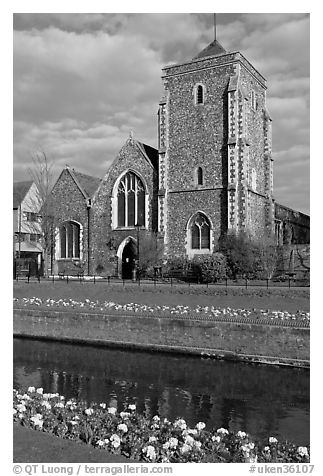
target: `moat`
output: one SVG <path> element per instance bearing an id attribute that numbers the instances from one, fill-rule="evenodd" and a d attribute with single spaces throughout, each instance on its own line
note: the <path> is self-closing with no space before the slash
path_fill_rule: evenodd
<path id="1" fill-rule="evenodd" d="M 179 416 L 183 417 L 190 425 L 194 425 L 199 421 L 204 421 L 209 429 L 223 427 L 235 431 L 242 430 L 261 440 L 274 436 L 281 440 L 288 440 L 299 445 L 308 445 L 310 441 L 310 374 L 308 370 L 302 369 L 249 364 L 152 353 L 121 350 L 15 338 L 14 343 L 13 384 L 15 388 L 32 386 L 43 387 L 45 392 L 59 393 L 69 398 L 73 397 L 91 402 L 105 402 L 109 405 L 117 406 L 120 412 L 125 404 L 135 403 L 138 410 L 152 416 L 158 414 L 171 420 Z"/>

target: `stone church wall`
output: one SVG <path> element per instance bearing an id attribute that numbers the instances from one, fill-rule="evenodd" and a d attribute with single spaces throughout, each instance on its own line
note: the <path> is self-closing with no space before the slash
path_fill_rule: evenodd
<path id="1" fill-rule="evenodd" d="M 63 222 L 72 220 L 78 222 L 82 228 L 81 237 L 80 235 L 82 255 L 80 259 L 85 262 L 85 268 L 87 271 L 88 251 L 88 212 L 85 198 L 68 171 L 65 169 L 56 183 L 52 192 L 52 205 L 55 217 L 55 228 L 58 228 Z M 54 261 L 54 275 L 64 270 L 67 272 L 75 272 L 75 267 L 74 263 L 81 261 L 77 259 L 72 260 L 67 258 L 65 259 L 59 259 Z M 58 258 L 57 253 L 57 249 L 55 249 L 56 258 Z"/>
<path id="2" fill-rule="evenodd" d="M 156 231 L 157 225 L 157 173 L 153 166 L 145 159 L 135 144 L 128 141 L 121 150 L 105 176 L 98 192 L 93 201 L 92 257 L 91 262 L 91 266 L 92 272 L 95 272 L 98 266 L 102 266 L 110 274 L 115 274 L 117 271 L 117 262 L 116 253 L 121 242 L 125 239 L 130 236 L 136 241 L 137 235 L 135 228 L 117 228 L 113 229 L 112 224 L 112 198 L 113 188 L 118 178 L 124 174 L 127 170 L 131 170 L 141 177 L 147 188 L 149 194 L 148 211 L 148 232 Z M 140 231 L 141 234 L 146 232 Z"/>

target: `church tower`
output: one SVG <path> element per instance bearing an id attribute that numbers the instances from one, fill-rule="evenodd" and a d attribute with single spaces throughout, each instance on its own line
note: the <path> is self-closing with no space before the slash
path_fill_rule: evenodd
<path id="1" fill-rule="evenodd" d="M 273 229 L 273 172 L 271 150 L 271 120 L 266 107 L 266 80 L 240 52 L 228 53 L 216 39 L 189 62 L 164 67 L 163 74 L 164 95 L 159 104 L 158 122 L 159 176 L 158 207 L 158 230 L 163 237 L 168 256 L 191 256 L 212 253 L 218 244 L 219 238 L 227 233 L 245 232 L 257 238 L 271 234 Z"/>

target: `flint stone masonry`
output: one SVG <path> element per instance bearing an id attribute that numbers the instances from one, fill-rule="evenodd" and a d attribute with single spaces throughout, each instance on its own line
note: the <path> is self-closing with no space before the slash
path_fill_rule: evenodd
<path id="1" fill-rule="evenodd" d="M 145 229 L 140 232 L 145 238 L 153 235 L 163 247 L 165 260 L 176 257 L 191 258 L 199 254 L 211 254 L 217 247 L 220 238 L 228 233 L 247 232 L 252 238 L 261 239 L 276 234 L 277 244 L 284 244 L 288 227 L 293 231 L 292 243 L 309 243 L 309 217 L 274 202 L 273 190 L 272 121 L 266 106 L 266 80 L 240 52 L 228 52 L 217 42 L 213 42 L 189 62 L 164 67 L 162 78 L 164 89 L 157 114 L 158 150 L 133 138 L 132 132 L 102 180 L 67 169 L 62 172 L 53 190 L 53 214 L 57 223 L 69 220 L 78 222 L 81 227 L 81 255 L 79 260 L 60 259 L 58 233 L 54 252 L 52 273 L 73 272 L 77 261 L 83 261 L 86 274 L 113 275 L 128 278 L 135 275 L 138 262 L 138 235 L 135 226 L 117 227 L 117 188 L 121 177 L 128 172 L 135 174 L 144 185 L 146 194 L 145 200 L 146 218 Z M 197 214 L 204 214 L 205 221 L 210 224 L 210 240 L 193 245 L 191 227 Z"/>
<path id="2" fill-rule="evenodd" d="M 214 319 L 210 320 L 193 318 L 161 317 L 154 315 L 145 316 L 118 314 L 113 315 L 44 310 L 14 309 L 13 331 L 15 336 L 21 336 L 71 341 L 111 346 L 122 346 L 157 351 L 185 353 L 244 361 L 308 367 L 310 358 L 309 331 L 308 327 L 282 325 L 240 322 L 223 322 Z"/>

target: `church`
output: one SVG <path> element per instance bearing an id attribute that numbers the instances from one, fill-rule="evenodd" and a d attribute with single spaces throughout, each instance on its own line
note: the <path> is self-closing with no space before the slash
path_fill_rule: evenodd
<path id="1" fill-rule="evenodd" d="M 198 255 L 212 254 L 217 248 L 220 238 L 226 234 L 244 232 L 256 238 L 275 235 L 278 245 L 282 239 L 287 226 L 292 228 L 294 242 L 309 243 L 309 217 L 276 203 L 273 194 L 272 121 L 266 105 L 266 80 L 240 52 L 227 52 L 216 39 L 190 61 L 165 67 L 162 72 L 164 94 L 159 103 L 157 119 L 158 135 L 158 148 L 143 143 L 131 134 L 102 179 L 89 176 L 67 166 L 61 173 L 52 191 L 55 243 L 52 249 L 50 274 L 68 273 L 80 265 L 91 275 L 100 272 L 125 278 L 130 277 L 136 262 L 140 237 L 154 235 L 163 246 L 165 259 L 172 257 L 192 257 Z"/>

